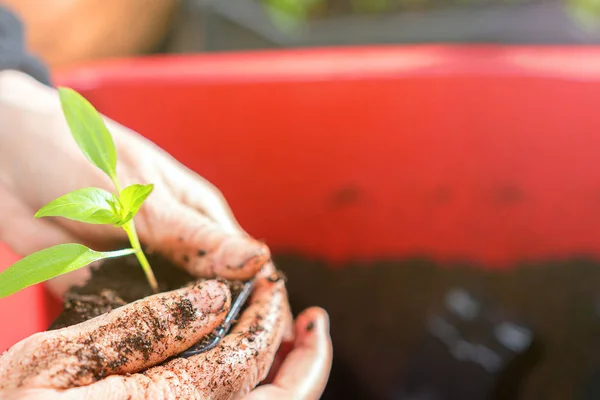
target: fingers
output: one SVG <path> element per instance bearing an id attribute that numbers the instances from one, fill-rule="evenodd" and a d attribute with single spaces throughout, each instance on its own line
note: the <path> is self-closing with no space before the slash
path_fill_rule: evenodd
<path id="1" fill-rule="evenodd" d="M 284 331 L 281 343 L 277 351 L 273 362 L 265 379 L 261 384 L 265 384 L 272 383 L 276 376 L 282 364 L 293 349 L 295 336 L 295 330 L 293 316 L 290 310 L 284 317 Z"/>
<path id="2" fill-rule="evenodd" d="M 16 198 L 0 182 L 0 197 L 1 201 L 0 212 L 0 241 L 4 242 L 16 253 L 23 256 L 58 244 L 80 242 L 71 233 L 49 220 L 37 220 L 32 217 L 33 213 L 22 201 Z M 71 285 L 81 283 L 88 279 L 90 275 L 89 269 L 84 268 L 59 276 L 47 282 L 47 286 L 55 296 L 60 297 Z"/>
<path id="3" fill-rule="evenodd" d="M 270 258 L 270 252 L 266 245 L 250 237 L 238 224 L 225 199 L 216 187 L 192 171 L 186 168 L 158 147 L 146 150 L 154 153 L 154 157 L 157 161 L 153 168 L 164 190 L 156 189 L 143 212 L 141 225 L 147 228 L 139 230 L 144 242 L 197 277 L 220 277 L 232 280 L 246 280 L 256 275 Z M 134 164 L 145 162 L 141 159 L 130 161 Z"/>
<path id="4" fill-rule="evenodd" d="M 295 327 L 296 337 L 294 347 L 285 360 L 272 384 L 258 388 L 245 399 L 252 400 L 280 398 L 306 400 L 315 400 L 319 399 L 326 385 L 332 362 L 332 346 L 329 331 L 329 324 L 328 317 L 325 311 L 319 308 L 311 308 L 302 313 L 297 319 Z"/>
<path id="5" fill-rule="evenodd" d="M 17 198 L 0 182 L 0 198 L 2 201 L 0 208 L 0 220 L 3 222 L 0 225 L 0 240 L 6 243 L 16 253 L 24 256 L 51 246 L 75 240 L 74 236 L 49 220 L 37 220 L 33 218 L 33 213 L 21 200 Z"/>
<path id="6" fill-rule="evenodd" d="M 59 330 L 36 334 L 15 345 L 0 357 L 0 389 L 23 388 L 55 388 L 60 389 L 90 384 L 109 375 L 132 373 L 157 364 L 185 350 L 215 329 L 223 320 L 230 307 L 230 295 L 226 284 L 216 281 L 205 281 L 192 287 L 154 295 L 119 308 L 111 312 L 77 325 Z"/>
<path id="7" fill-rule="evenodd" d="M 51 389 L 12 389 L 4 391 L 0 389 L 0 400 L 75 400 L 75 399 L 66 394 L 67 393 Z"/>
<path id="8" fill-rule="evenodd" d="M 244 312 L 232 333 L 225 337 L 219 346 L 211 351 L 185 360 L 181 359 L 175 360 L 165 366 L 164 370 L 157 369 L 146 374 L 156 381 L 171 373 L 187 377 L 185 381 L 193 388 L 193 392 L 181 392 L 181 397 L 194 394 L 207 399 L 222 399 L 235 398 L 246 394 L 265 378 L 272 362 L 284 332 L 285 315 L 289 308 L 283 279 L 275 280 L 275 276 L 262 277 L 257 281 L 257 285 L 249 306 Z"/>
<path id="9" fill-rule="evenodd" d="M 176 181 L 182 183 L 177 185 L 169 185 L 174 195 L 191 208 L 206 215 L 220 225 L 224 232 L 231 233 L 243 234 L 244 231 L 236 220 L 224 197 L 218 189 L 208 181 L 202 177 L 178 163 L 170 163 L 169 173 L 171 176 L 175 175 L 178 177 Z M 169 179 L 164 180 L 168 182 L 173 181 Z"/>
<path id="10" fill-rule="evenodd" d="M 243 313 L 235 330 L 223 340 L 219 346 L 211 351 L 186 359 L 178 358 L 139 374 L 127 376 L 113 376 L 89 386 L 69 390 L 64 393 L 88 399 L 118 399 L 122 398 L 159 399 L 226 399 L 237 398 L 248 393 L 265 377 L 284 332 L 284 315 L 289 310 L 283 280 L 275 280 L 273 275 L 273 282 L 264 277 L 258 280 L 251 304 Z"/>
<path id="11" fill-rule="evenodd" d="M 151 235 L 142 238 L 147 243 L 166 257 L 176 264 L 181 266 L 193 275 L 200 277 L 220 277 L 231 280 L 246 280 L 256 275 L 259 271 L 270 258 L 270 253 L 267 246 L 245 235 L 226 233 L 219 224 L 185 205 L 174 201 L 167 207 L 151 207 L 146 210 L 147 226 L 151 227 Z"/>

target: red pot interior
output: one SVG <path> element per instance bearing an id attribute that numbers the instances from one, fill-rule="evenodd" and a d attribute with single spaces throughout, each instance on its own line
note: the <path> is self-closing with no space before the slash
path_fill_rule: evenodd
<path id="1" fill-rule="evenodd" d="M 465 259 L 494 268 L 506 268 L 516 261 L 562 257 L 574 254 L 600 255 L 600 232 L 600 48 L 439 47 L 399 47 L 211 55 L 115 61 L 77 68 L 57 75 L 57 83 L 78 89 L 103 112 L 146 136 L 222 189 L 242 225 L 252 234 L 267 241 L 275 251 L 294 251 L 335 261 L 425 255 L 443 260 Z M 37 287 L 0 301 L 0 351 L 30 333 L 45 328 L 56 307 L 48 313 L 42 289 Z M 16 260 L 5 248 L 0 253 L 0 269 Z"/>

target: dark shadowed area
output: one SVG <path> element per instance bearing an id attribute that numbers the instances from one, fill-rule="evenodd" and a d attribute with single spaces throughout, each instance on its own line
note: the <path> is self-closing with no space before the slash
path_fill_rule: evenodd
<path id="1" fill-rule="evenodd" d="M 424 259 L 354 263 L 333 269 L 324 262 L 291 255 L 279 255 L 275 257 L 276 266 L 286 272 L 293 310 L 297 312 L 309 306 L 318 305 L 327 309 L 330 315 L 335 358 L 331 378 L 324 399 L 528 399 L 576 399 L 598 398 L 591 377 L 600 367 L 600 320 L 597 307 L 600 291 L 600 264 L 586 259 L 576 259 L 517 266 L 509 271 L 486 271 L 474 265 L 439 265 Z M 507 326 L 520 327 L 532 335 L 524 335 L 526 347 L 511 351 L 498 344 L 499 331 Z M 455 303 L 460 304 L 460 292 L 478 300 L 477 316 L 458 318 L 448 311 L 448 300 L 454 296 Z M 486 349 L 500 358 L 499 367 L 491 373 L 466 355 L 467 344 L 484 346 L 476 354 L 483 355 Z M 444 328 L 458 338 L 453 349 L 434 335 L 434 323 L 444 319 L 451 323 Z"/>

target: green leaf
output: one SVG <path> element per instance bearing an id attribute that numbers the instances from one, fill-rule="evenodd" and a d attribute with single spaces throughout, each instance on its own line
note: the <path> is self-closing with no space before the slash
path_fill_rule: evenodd
<path id="1" fill-rule="evenodd" d="M 35 218 L 55 216 L 92 224 L 119 224 L 121 221 L 122 209 L 118 198 L 113 194 L 100 188 L 83 188 L 69 193 L 54 200 L 43 207 L 35 214 Z"/>
<path id="2" fill-rule="evenodd" d="M 153 184 L 142 185 L 140 184 L 134 184 L 127 187 L 120 192 L 120 201 L 123 208 L 122 219 L 119 225 L 122 225 L 130 221 L 137 213 L 143 203 L 153 190 L 154 186 Z"/>
<path id="3" fill-rule="evenodd" d="M 101 116 L 91 104 L 83 96 L 71 89 L 67 88 L 58 88 L 63 111 L 72 134 L 79 147 L 87 158 L 91 162 L 106 173 L 115 183 L 116 179 L 116 166 L 117 158 L 116 151 L 113 139 L 104 122 Z"/>
<path id="4" fill-rule="evenodd" d="M 110 252 L 97 252 L 79 244 L 63 244 L 51 247 L 32 254 L 20 260 L 7 269 L 0 273 L 0 298 L 8 296 L 25 288 L 75 270 L 83 267 L 95 261 L 103 259 L 123 256 L 132 254 L 137 251 L 133 249 L 128 249 Z"/>

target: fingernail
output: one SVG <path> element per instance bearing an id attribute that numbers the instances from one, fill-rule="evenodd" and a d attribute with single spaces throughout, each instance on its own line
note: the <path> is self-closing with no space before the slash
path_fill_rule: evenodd
<path id="1" fill-rule="evenodd" d="M 215 256 L 216 262 L 221 269 L 219 275 L 227 277 L 230 274 L 234 274 L 237 279 L 245 279 L 255 275 L 260 269 L 270 258 L 270 252 L 267 246 L 256 241 L 248 237 L 241 237 L 233 236 L 224 240 Z"/>
<path id="2" fill-rule="evenodd" d="M 323 310 L 322 309 L 318 316 L 315 320 L 318 325 L 318 327 L 320 331 L 329 333 L 330 325 L 329 317 L 327 313 Z"/>

